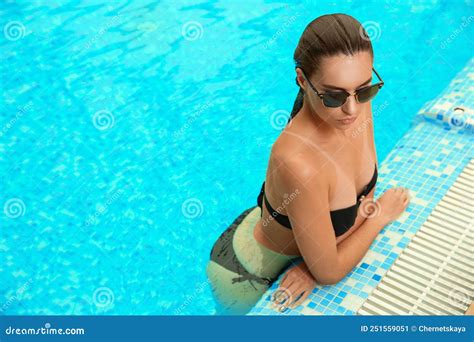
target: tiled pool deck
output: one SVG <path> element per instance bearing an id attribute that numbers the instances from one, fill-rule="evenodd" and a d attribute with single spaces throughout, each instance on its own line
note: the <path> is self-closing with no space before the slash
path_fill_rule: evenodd
<path id="1" fill-rule="evenodd" d="M 270 301 L 270 294 L 278 288 L 279 280 L 275 282 L 247 315 L 354 315 L 379 282 L 449 188 L 470 159 L 474 158 L 474 59 L 471 59 L 465 67 L 439 96 L 425 105 L 417 114 L 410 129 L 396 145 L 381 164 L 375 195 L 377 198 L 390 187 L 401 186 L 409 188 L 412 199 L 405 213 L 396 221 L 385 227 L 373 242 L 368 252 L 358 265 L 337 285 L 317 286 L 303 304 L 294 309 L 280 313 L 273 308 Z"/>

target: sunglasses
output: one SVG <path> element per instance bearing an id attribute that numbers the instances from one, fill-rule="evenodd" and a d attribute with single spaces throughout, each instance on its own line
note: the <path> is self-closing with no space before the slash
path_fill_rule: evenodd
<path id="1" fill-rule="evenodd" d="M 308 79 L 303 72 L 303 75 L 308 82 L 310 86 L 313 90 L 321 99 L 325 107 L 331 108 L 335 108 L 343 106 L 347 100 L 348 96 L 355 96 L 358 103 L 364 103 L 369 101 L 375 97 L 384 84 L 383 80 L 381 78 L 374 68 L 372 69 L 378 78 L 380 82 L 356 90 L 354 94 L 350 94 L 345 91 L 339 91 L 320 93 L 317 90 Z"/>

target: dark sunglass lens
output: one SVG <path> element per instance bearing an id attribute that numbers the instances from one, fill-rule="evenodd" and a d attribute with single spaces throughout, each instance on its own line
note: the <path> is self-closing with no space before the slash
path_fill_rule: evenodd
<path id="1" fill-rule="evenodd" d="M 367 102 L 374 98 L 380 89 L 378 85 L 374 85 L 364 89 L 359 92 L 358 93 L 358 101 L 361 103 Z"/>
<path id="2" fill-rule="evenodd" d="M 341 93 L 325 93 L 323 96 L 323 101 L 325 106 L 328 107 L 334 108 L 342 106 L 345 102 L 347 98 L 348 95 L 345 93 L 339 92 Z"/>

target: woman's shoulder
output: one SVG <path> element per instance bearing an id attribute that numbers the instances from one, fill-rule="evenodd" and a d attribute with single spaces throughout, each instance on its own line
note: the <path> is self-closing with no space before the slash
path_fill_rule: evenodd
<path id="1" fill-rule="evenodd" d="M 283 140 L 277 139 L 272 148 L 270 158 L 270 165 L 273 170 L 269 170 L 282 186 L 287 185 L 291 186 L 300 183 L 307 183 L 308 181 L 329 182 L 331 176 L 334 172 L 334 166 L 329 159 L 328 155 L 323 150 L 311 146 L 311 142 L 302 143 L 298 144 L 293 141 Z"/>

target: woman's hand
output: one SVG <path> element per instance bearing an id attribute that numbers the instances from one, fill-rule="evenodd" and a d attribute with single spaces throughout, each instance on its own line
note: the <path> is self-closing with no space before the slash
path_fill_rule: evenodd
<path id="1" fill-rule="evenodd" d="M 284 311 L 288 307 L 292 309 L 296 307 L 303 302 L 312 291 L 316 285 L 316 282 L 306 265 L 304 261 L 299 264 L 287 270 L 280 283 L 279 287 L 272 295 L 272 300 L 275 306 L 278 306 L 280 311 Z"/>
<path id="2" fill-rule="evenodd" d="M 391 188 L 384 192 L 377 201 L 376 210 L 375 216 L 380 216 L 383 221 L 385 225 L 390 223 L 398 218 L 406 209 L 410 201 L 411 197 L 409 193 L 409 189 L 401 187 L 397 187 L 395 188 Z"/>

